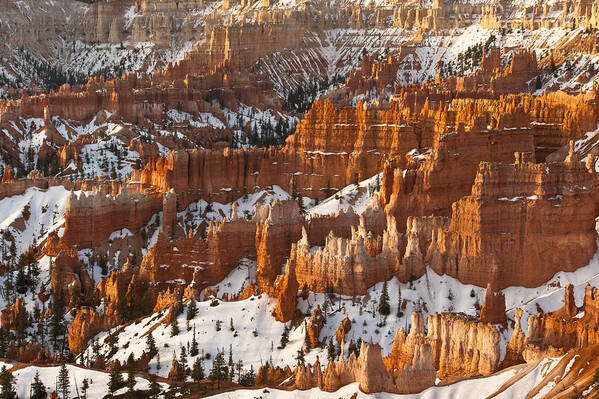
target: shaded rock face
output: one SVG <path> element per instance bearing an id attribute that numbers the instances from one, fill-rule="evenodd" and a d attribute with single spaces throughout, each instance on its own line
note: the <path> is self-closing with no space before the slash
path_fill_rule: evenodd
<path id="1" fill-rule="evenodd" d="M 14 303 L 6 307 L 1 311 L 0 316 L 0 323 L 2 327 L 9 330 L 13 330 L 17 328 L 17 324 L 21 321 L 26 317 L 26 310 L 24 305 L 24 301 L 22 297 L 17 297 Z"/>
<path id="2" fill-rule="evenodd" d="M 492 290 L 490 282 L 486 287 L 485 301 L 481 309 L 480 316 L 480 321 L 484 323 L 498 324 L 499 323 L 504 324 L 507 322 L 505 305 L 505 295 L 501 292 L 496 292 Z"/>
<path id="3" fill-rule="evenodd" d="M 283 265 L 285 264 L 285 260 L 289 255 L 289 251 L 292 243 L 297 241 L 301 236 L 301 227 L 304 219 L 300 216 L 298 202 L 294 200 L 289 201 L 278 202 L 271 206 L 262 207 L 256 211 L 254 220 L 257 224 L 256 229 L 256 242 L 255 246 L 257 254 L 256 276 L 258 282 L 258 286 L 261 291 L 268 291 L 272 286 Z"/>
<path id="4" fill-rule="evenodd" d="M 246 257 L 254 257 L 256 252 L 255 246 L 256 224 L 241 217 L 236 216 L 208 225 L 206 239 L 196 239 L 192 237 L 187 237 L 173 242 L 164 234 L 160 232 L 157 242 L 142 260 L 139 273 L 150 281 L 157 282 L 160 288 L 166 289 L 173 284 L 168 282 L 183 280 L 185 285 L 195 282 L 194 288 L 199 292 L 207 286 L 216 284 L 220 281 L 238 265 L 239 259 Z"/>
<path id="5" fill-rule="evenodd" d="M 285 322 L 289 321 L 295 316 L 297 304 L 297 298 L 299 286 L 296 276 L 295 265 L 288 261 L 286 265 L 285 275 L 279 275 L 276 280 L 274 286 L 274 296 L 277 300 L 275 310 L 275 316 L 278 321 Z"/>
<path id="6" fill-rule="evenodd" d="M 79 260 L 76 252 L 69 250 L 61 250 L 56 257 L 51 272 L 51 285 L 53 294 L 62 296 L 67 305 L 72 301 L 79 301 L 88 293 L 95 289 L 86 269 Z"/>
<path id="7" fill-rule="evenodd" d="M 490 282 L 497 289 L 515 285 L 531 287 L 540 285 L 558 271 L 572 271 L 587 264 L 596 249 L 594 178 L 581 163 L 559 163 L 541 164 L 519 163 L 509 165 L 481 163 L 471 195 L 456 202 L 453 206 L 452 219 L 448 228 L 436 231 L 427 257 L 435 271 L 440 274 L 448 274 L 457 278 L 462 282 L 483 286 Z"/>
<path id="8" fill-rule="evenodd" d="M 117 315 L 112 315 L 108 313 L 102 314 L 97 313 L 93 308 L 80 308 L 77 313 L 74 319 L 69 326 L 68 337 L 68 345 L 72 353 L 76 355 L 84 351 L 87 347 L 88 341 L 100 332 L 119 325 L 121 321 Z"/>

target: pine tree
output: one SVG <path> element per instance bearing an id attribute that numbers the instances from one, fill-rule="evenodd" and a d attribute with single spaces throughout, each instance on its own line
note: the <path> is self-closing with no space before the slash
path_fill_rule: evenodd
<path id="1" fill-rule="evenodd" d="M 136 382 L 135 379 L 135 363 L 132 352 L 128 358 L 127 365 L 127 374 L 126 387 L 128 388 L 128 392 L 133 393 Z"/>
<path id="2" fill-rule="evenodd" d="M 402 285 L 398 284 L 398 296 L 397 313 L 397 317 L 399 318 L 403 316 L 403 313 L 401 309 L 402 307 L 402 301 L 401 286 Z"/>
<path id="3" fill-rule="evenodd" d="M 171 328 L 170 333 L 171 337 L 177 336 L 178 335 L 180 330 L 179 331 L 178 320 L 177 318 L 174 314 L 171 321 Z"/>
<path id="4" fill-rule="evenodd" d="M 15 283 L 16 289 L 19 294 L 24 294 L 27 292 L 28 284 L 28 280 L 25 272 L 24 267 L 19 267 L 19 269 L 17 273 L 17 277 Z"/>
<path id="5" fill-rule="evenodd" d="M 214 382 L 217 381 L 217 388 L 220 388 L 220 381 L 225 379 L 225 375 L 227 367 L 225 361 L 224 355 L 224 351 L 218 351 L 217 355 L 214 358 L 211 371 L 209 378 Z"/>
<path id="6" fill-rule="evenodd" d="M 58 389 L 63 399 L 68 399 L 70 394 L 70 386 L 69 373 L 65 363 L 62 363 L 58 376 Z"/>
<path id="7" fill-rule="evenodd" d="M 297 364 L 303 366 L 305 363 L 305 359 L 304 352 L 301 348 L 299 349 L 298 349 L 295 360 L 297 360 Z"/>
<path id="8" fill-rule="evenodd" d="M 255 383 L 256 374 L 253 368 L 252 364 L 249 371 L 242 374 L 239 379 L 239 384 L 243 386 L 253 386 Z"/>
<path id="9" fill-rule="evenodd" d="M 113 394 L 119 389 L 123 387 L 123 380 L 122 376 L 120 372 L 120 368 L 118 364 L 118 362 L 114 362 L 110 372 L 108 388 L 110 393 Z"/>
<path id="10" fill-rule="evenodd" d="M 336 357 L 335 344 L 334 346 L 333 340 L 334 339 L 330 338 L 327 347 L 327 354 L 329 359 L 333 359 L 333 361 Z"/>
<path id="11" fill-rule="evenodd" d="M 197 357 L 193 365 L 191 376 L 194 381 L 200 381 L 204 379 L 205 377 L 204 367 L 203 362 L 203 356 L 198 356 L 200 357 Z"/>
<path id="12" fill-rule="evenodd" d="M 87 392 L 90 386 L 89 381 L 87 378 L 84 378 L 82 382 L 82 387 L 81 389 L 82 395 L 81 399 L 87 399 Z"/>
<path id="13" fill-rule="evenodd" d="M 286 324 L 285 323 L 284 328 L 280 342 L 280 348 L 284 349 L 289 341 L 289 329 L 288 329 Z"/>
<path id="14" fill-rule="evenodd" d="M 194 357 L 198 355 L 199 352 L 198 347 L 198 343 L 196 339 L 196 336 L 195 325 L 194 323 L 193 331 L 193 335 L 192 339 L 190 352 L 190 356 Z"/>
<path id="15" fill-rule="evenodd" d="M 187 320 L 191 320 L 196 317 L 197 311 L 197 304 L 195 300 L 196 299 L 191 298 L 190 302 L 187 307 L 187 316 L 186 314 Z"/>
<path id="16" fill-rule="evenodd" d="M 6 366 L 2 366 L 0 373 L 0 385 L 2 388 L 0 392 L 0 397 L 3 399 L 16 399 L 17 397 L 15 389 L 15 377 L 7 370 Z"/>
<path id="17" fill-rule="evenodd" d="M 231 381 L 233 380 L 234 372 L 234 365 L 232 353 L 232 345 L 231 343 L 229 348 L 228 367 L 228 373 L 227 378 L 230 382 Z"/>
<path id="18" fill-rule="evenodd" d="M 183 344 L 181 347 L 180 354 L 180 361 L 182 368 L 184 372 L 185 373 L 187 369 L 187 355 L 186 348 Z"/>
<path id="19" fill-rule="evenodd" d="M 381 294 L 378 305 L 378 312 L 382 315 L 386 316 L 390 314 L 390 311 L 389 298 L 387 280 L 385 280 L 383 284 L 383 288 Z"/>
<path id="20" fill-rule="evenodd" d="M 149 359 L 151 359 L 156 355 L 158 351 L 156 346 L 154 337 L 153 336 L 151 331 L 147 336 L 146 341 L 146 346 L 149 357 Z"/>
<path id="21" fill-rule="evenodd" d="M 233 319 L 231 316 L 230 321 L 230 331 L 234 331 L 235 329 L 233 323 Z"/>
<path id="22" fill-rule="evenodd" d="M 154 399 L 155 398 L 157 399 L 160 392 L 160 387 L 158 383 L 157 382 L 155 374 L 151 374 L 149 378 L 150 384 L 149 388 L 150 392 L 150 398 Z"/>
<path id="23" fill-rule="evenodd" d="M 46 399 L 47 395 L 47 393 L 46 389 L 39 376 L 39 371 L 36 371 L 33 381 L 31 385 L 31 399 Z M 81 398 L 84 399 L 86 398 Z"/>
<path id="24" fill-rule="evenodd" d="M 55 297 L 52 303 L 51 311 L 50 328 L 50 335 L 53 341 L 55 346 L 56 346 L 58 336 L 63 333 L 63 318 L 65 310 L 64 300 L 62 296 L 59 292 Z"/>

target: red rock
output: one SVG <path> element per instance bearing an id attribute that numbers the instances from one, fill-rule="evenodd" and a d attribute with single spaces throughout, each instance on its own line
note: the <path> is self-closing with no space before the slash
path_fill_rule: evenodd
<path id="1" fill-rule="evenodd" d="M 318 347 L 320 343 L 319 339 L 320 333 L 324 325 L 324 317 L 321 310 L 319 305 L 317 305 L 307 323 L 307 329 L 306 334 L 308 335 L 309 339 L 310 348 L 314 348 Z"/>
<path id="2" fill-rule="evenodd" d="M 505 301 L 505 295 L 501 292 L 496 292 L 492 290 L 490 282 L 486 288 L 485 301 L 481 309 L 480 316 L 480 321 L 484 323 L 499 324 L 506 324 L 507 320 L 506 316 Z"/>
<path id="3" fill-rule="evenodd" d="M 336 332 L 336 338 L 337 342 L 341 343 L 344 342 L 344 339 L 346 335 L 351 329 L 352 325 L 351 326 L 351 322 L 347 316 L 346 316 L 341 323 L 339 327 Z"/>

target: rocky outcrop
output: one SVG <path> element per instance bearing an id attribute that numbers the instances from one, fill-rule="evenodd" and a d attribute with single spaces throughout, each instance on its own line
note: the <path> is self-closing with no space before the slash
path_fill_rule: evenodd
<path id="1" fill-rule="evenodd" d="M 599 313 L 597 312 L 599 300 L 599 289 L 589 285 L 585 286 L 585 294 L 582 308 L 578 308 L 573 304 L 572 285 L 567 285 L 564 289 L 564 306 L 555 312 L 538 314 L 529 316 L 527 332 L 525 336 L 520 327 L 521 310 L 516 312 L 516 326 L 506 349 L 506 357 L 504 362 L 506 366 L 522 361 L 531 362 L 543 357 L 560 355 L 572 348 L 580 348 L 590 346 L 599 343 L 599 335 L 597 331 L 599 324 Z"/>
<path id="2" fill-rule="evenodd" d="M 521 320 L 523 313 L 522 309 L 516 307 L 515 312 L 515 322 L 513 331 L 510 340 L 506 345 L 506 352 L 505 357 L 502 363 L 502 367 L 507 367 L 523 362 L 522 353 L 525 344 L 526 338 L 521 326 Z"/>
<path id="3" fill-rule="evenodd" d="M 346 335 L 351 329 L 352 325 L 350 319 L 346 316 L 342 321 L 338 328 L 336 332 L 336 339 L 339 344 L 343 343 Z"/>
<path id="4" fill-rule="evenodd" d="M 295 264 L 288 261 L 285 267 L 285 273 L 277 277 L 274 286 L 274 296 L 276 299 L 275 316 L 278 321 L 285 322 L 289 321 L 295 316 L 297 304 L 297 298 L 299 286 L 296 276 Z"/>
<path id="5" fill-rule="evenodd" d="M 79 260 L 76 252 L 69 250 L 61 250 L 54 261 L 50 276 L 51 278 L 51 285 L 53 294 L 61 296 L 66 304 L 76 304 L 83 299 L 85 295 L 91 292 L 94 288 L 92 281 L 84 265 Z"/>
<path id="6" fill-rule="evenodd" d="M 289 367 L 287 365 L 284 369 L 280 367 L 275 367 L 271 364 L 267 363 L 259 368 L 257 372 L 255 382 L 255 386 L 259 387 L 264 386 L 279 386 L 281 382 L 290 377 L 292 373 Z"/>
<path id="7" fill-rule="evenodd" d="M 73 193 L 68 196 L 65 214 L 65 231 L 60 241 L 69 246 L 76 246 L 80 248 L 95 248 L 107 241 L 113 232 L 123 229 L 127 229 L 132 232 L 136 232 L 147 223 L 152 216 L 163 209 L 163 202 L 161 197 L 154 195 L 145 195 L 130 192 L 128 187 L 124 186 L 118 195 L 112 198 L 107 197 L 107 193 L 97 189 L 90 194 L 82 193 L 78 195 Z"/>
<path id="8" fill-rule="evenodd" d="M 361 390 L 366 393 L 380 392 L 409 393 L 419 392 L 433 384 L 436 372 L 433 365 L 431 347 L 426 345 L 417 349 L 412 359 L 411 365 L 407 365 L 394 379 L 386 372 L 381 353 L 381 347 L 377 344 L 363 342 L 360 349 L 360 356 L 356 358 L 353 352 L 346 363 L 342 355 L 338 361 L 331 360 L 323 374 L 318 358 L 314 365 L 298 366 L 294 372 L 295 376 L 295 385 L 297 389 L 308 389 L 314 387 L 319 387 L 323 390 L 333 392 L 350 383 L 358 382 Z"/>
<path id="9" fill-rule="evenodd" d="M 498 289 L 514 285 L 531 287 L 540 285 L 558 271 L 572 271 L 587 264 L 596 248 L 594 185 L 593 177 L 581 163 L 560 163 L 534 164 L 521 162 L 513 164 L 499 164 L 481 163 L 471 195 L 454 203 L 451 222 L 448 228 L 437 230 L 427 256 L 436 273 L 452 275 L 463 282 L 483 286 L 489 282 Z"/>
<path id="10" fill-rule="evenodd" d="M 406 245 L 404 255 L 400 266 L 397 275 L 400 280 L 405 282 L 422 276 L 425 272 L 425 257 L 432 240 L 432 234 L 435 230 L 447 227 L 449 223 L 449 218 L 431 216 L 433 217 L 408 217 L 406 231 Z"/>
<path id="11" fill-rule="evenodd" d="M 176 358 L 173 358 L 171 365 L 171 367 L 169 370 L 168 377 L 170 380 L 174 380 L 176 381 L 181 379 L 181 376 L 183 376 L 185 372 L 184 370 Z"/>
<path id="12" fill-rule="evenodd" d="M 303 230 L 301 240 L 292 245 L 289 263 L 294 265 L 298 281 L 302 287 L 307 286 L 311 291 L 322 292 L 334 292 L 345 295 L 355 295 L 364 294 L 369 287 L 391 275 L 398 267 L 398 261 L 400 250 L 400 240 L 394 218 L 387 219 L 387 230 L 380 236 L 374 236 L 365 230 L 363 217 L 359 226 L 351 228 L 351 238 L 347 239 L 335 236 L 331 233 L 326 239 L 325 246 L 314 249 L 308 241 L 307 233 Z"/>
<path id="13" fill-rule="evenodd" d="M 391 352 L 387 358 L 382 358 L 379 344 L 362 343 L 359 358 L 352 352 L 347 362 L 343 359 L 343 353 L 337 362 L 331 359 L 324 373 L 318 360 L 312 365 L 298 366 L 295 371 L 295 388 L 302 389 L 317 387 L 332 392 L 352 382 L 359 382 L 361 390 L 367 393 L 378 392 L 415 393 L 433 385 L 436 376 L 442 379 L 451 378 L 461 378 L 482 375 L 488 375 L 498 370 L 500 353 L 499 342 L 499 332 L 491 325 L 450 313 L 430 315 L 428 321 L 428 333 L 425 333 L 423 316 L 416 312 L 412 316 L 412 326 L 408 335 L 401 329 L 397 330 Z"/>
<path id="14" fill-rule="evenodd" d="M 308 337 L 310 348 L 315 348 L 319 346 L 320 342 L 319 336 L 322 329 L 324 325 L 324 317 L 319 305 L 317 305 L 312 314 L 306 325 L 307 329 L 306 333 Z"/>
<path id="15" fill-rule="evenodd" d="M 17 297 L 14 303 L 6 307 L 1 311 L 0 316 L 0 323 L 2 327 L 8 330 L 13 330 L 17 329 L 18 325 L 20 324 L 19 328 L 23 328 L 26 324 L 27 320 L 26 321 L 27 316 L 23 297 Z"/>
<path id="16" fill-rule="evenodd" d="M 68 334 L 68 343 L 70 351 L 76 355 L 86 350 L 88 341 L 100 332 L 114 327 L 122 323 L 117 315 L 111 315 L 108 313 L 100 314 L 91 308 L 79 308 L 74 319 L 69 325 Z"/>
<path id="17" fill-rule="evenodd" d="M 501 292 L 493 291 L 490 283 L 486 286 L 485 301 L 480 312 L 480 321 L 484 323 L 499 324 L 506 324 L 507 320 L 506 316 L 505 301 L 505 295 Z"/>
<path id="18" fill-rule="evenodd" d="M 285 262 L 286 257 L 288 257 L 291 244 L 299 239 L 301 235 L 301 226 L 304 218 L 300 216 L 298 202 L 293 200 L 282 202 L 278 202 L 270 206 L 261 207 L 257 209 L 254 218 L 256 225 L 256 244 L 255 244 L 257 255 L 256 276 L 260 290 L 267 291 L 271 288 L 276 278 Z"/>
<path id="19" fill-rule="evenodd" d="M 193 237 L 188 237 L 175 241 L 170 241 L 164 234 L 160 233 L 156 243 L 142 260 L 140 268 L 140 275 L 158 284 L 161 288 L 166 289 L 170 286 L 186 285 L 195 280 L 194 288 L 200 291 L 204 288 L 218 283 L 237 266 L 241 258 L 255 256 L 256 251 L 255 246 L 256 224 L 242 217 L 236 215 L 221 222 L 209 223 L 205 239 L 197 239 Z"/>
<path id="20" fill-rule="evenodd" d="M 428 319 L 428 328 L 427 339 L 431 344 L 435 358 L 435 365 L 439 371 L 439 377 L 489 375 L 498 369 L 500 357 L 499 338 L 499 332 L 491 325 L 468 319 L 460 315 L 447 313 L 431 315 Z"/>
<path id="21" fill-rule="evenodd" d="M 442 379 L 460 377 L 468 377 L 480 375 L 488 375 L 496 371 L 499 366 L 500 351 L 499 344 L 499 332 L 490 324 L 482 323 L 464 316 L 448 313 L 430 315 L 428 319 L 428 331 L 425 335 L 423 316 L 416 312 L 412 316 L 412 325 L 408 335 L 401 329 L 397 331 L 391 352 L 385 360 L 385 364 L 389 373 L 397 374 L 409 362 L 416 350 L 424 345 L 431 345 L 435 367 L 438 371 L 438 377 Z"/>

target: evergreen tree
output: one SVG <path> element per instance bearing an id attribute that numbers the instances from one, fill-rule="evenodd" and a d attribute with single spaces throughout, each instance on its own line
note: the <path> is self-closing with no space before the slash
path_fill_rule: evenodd
<path id="1" fill-rule="evenodd" d="M 120 372 L 120 368 L 118 362 L 114 362 L 110 372 L 108 388 L 110 393 L 113 394 L 124 385 L 122 376 Z"/>
<path id="2" fill-rule="evenodd" d="M 152 332 L 150 332 L 147 337 L 146 340 L 146 347 L 149 357 L 149 359 L 152 359 L 158 352 Z"/>
<path id="3" fill-rule="evenodd" d="M 302 365 L 302 367 L 305 363 L 305 359 L 304 352 L 301 348 L 299 349 L 298 350 L 295 359 L 296 360 L 298 365 Z"/>
<path id="4" fill-rule="evenodd" d="M 170 326 L 171 328 L 170 333 L 171 337 L 177 336 L 178 335 L 180 330 L 179 329 L 178 321 L 177 317 L 173 315 Z"/>
<path id="5" fill-rule="evenodd" d="M 52 303 L 51 311 L 50 326 L 50 335 L 56 347 L 57 337 L 63 333 L 63 318 L 65 311 L 64 298 L 58 293 L 55 297 Z"/>
<path id="6" fill-rule="evenodd" d="M 280 342 L 280 348 L 284 349 L 289 341 L 289 329 L 288 329 L 286 324 L 285 323 L 284 328 Z"/>
<path id="7" fill-rule="evenodd" d="M 352 352 L 355 353 L 356 357 L 358 356 L 358 351 L 356 347 L 356 345 L 353 340 L 350 340 L 350 343 L 348 347 L 348 356 L 351 355 Z"/>
<path id="8" fill-rule="evenodd" d="M 403 316 L 403 313 L 401 309 L 402 307 L 402 301 L 401 286 L 402 285 L 398 284 L 398 294 L 397 313 L 397 317 L 399 318 Z"/>
<path id="9" fill-rule="evenodd" d="M 82 382 L 82 385 L 81 390 L 82 394 L 81 399 L 87 399 L 87 392 L 90 386 L 89 381 L 87 378 L 84 378 Z"/>
<path id="10" fill-rule="evenodd" d="M 39 375 L 39 371 L 36 371 L 33 381 L 31 385 L 31 399 L 46 399 L 47 395 L 46 387 L 44 385 L 40 379 Z M 81 398 L 84 399 L 86 398 Z"/>
<path id="11" fill-rule="evenodd" d="M 160 387 L 154 374 L 151 374 L 149 378 L 150 384 L 149 388 L 150 392 L 150 398 L 154 399 L 155 398 L 157 399 L 160 392 Z"/>
<path id="12" fill-rule="evenodd" d="M 327 347 L 327 354 L 329 359 L 333 359 L 333 361 L 336 357 L 335 344 L 334 346 L 333 340 L 334 339 L 330 338 Z"/>
<path id="13" fill-rule="evenodd" d="M 195 325 L 194 323 L 193 331 L 193 335 L 192 339 L 190 352 L 190 356 L 194 357 L 198 355 L 199 352 L 198 347 L 198 343 L 196 339 L 196 336 Z"/>
<path id="14" fill-rule="evenodd" d="M 234 364 L 232 354 L 232 345 L 231 343 L 229 348 L 228 367 L 228 373 L 227 378 L 230 382 L 231 381 L 233 380 L 234 372 Z"/>
<path id="15" fill-rule="evenodd" d="M 181 347 L 180 354 L 180 361 L 182 368 L 184 372 L 185 373 L 187 369 L 187 353 L 186 348 L 183 344 Z"/>
<path id="16" fill-rule="evenodd" d="M 220 381 L 225 379 L 227 367 L 224 356 L 224 351 L 218 351 L 217 355 L 214 358 L 212 365 L 212 367 L 209 378 L 214 382 L 217 382 L 217 388 L 220 388 Z"/>
<path id="17" fill-rule="evenodd" d="M 187 320 L 192 320 L 197 314 L 197 304 L 195 300 L 196 299 L 191 298 L 190 302 L 187 307 L 187 316 L 186 314 Z"/>
<path id="18" fill-rule="evenodd" d="M 193 365 L 191 376 L 194 381 L 200 381 L 204 379 L 205 377 L 204 367 L 203 362 L 203 356 L 198 356 L 195 361 Z"/>
<path id="19" fill-rule="evenodd" d="M 243 386 L 253 386 L 255 383 L 256 374 L 253 368 L 252 364 L 249 371 L 242 374 L 239 379 L 239 384 Z"/>
<path id="20" fill-rule="evenodd" d="M 70 386 L 69 373 L 65 363 L 62 363 L 58 376 L 58 383 L 57 381 L 58 390 L 62 397 L 62 399 L 68 399 L 70 394 Z"/>
<path id="21" fill-rule="evenodd" d="M 29 284 L 26 273 L 25 272 L 24 267 L 19 267 L 19 269 L 17 273 L 17 277 L 15 283 L 16 289 L 19 294 L 24 294 L 27 292 L 28 284 Z"/>
<path id="22" fill-rule="evenodd" d="M 383 286 L 383 287 L 379 301 L 378 306 L 378 312 L 382 315 L 386 316 L 390 314 L 390 311 L 389 298 L 387 280 L 385 280 Z"/>
<path id="23" fill-rule="evenodd" d="M 15 389 L 15 377 L 7 370 L 6 366 L 2 366 L 0 373 L 0 385 L 2 388 L 0 392 L 0 399 L 16 399 L 17 397 Z"/>
<path id="24" fill-rule="evenodd" d="M 127 375 L 126 386 L 128 390 L 129 393 L 133 393 L 136 382 L 135 379 L 135 363 L 133 358 L 133 354 L 131 353 L 127 362 Z"/>

